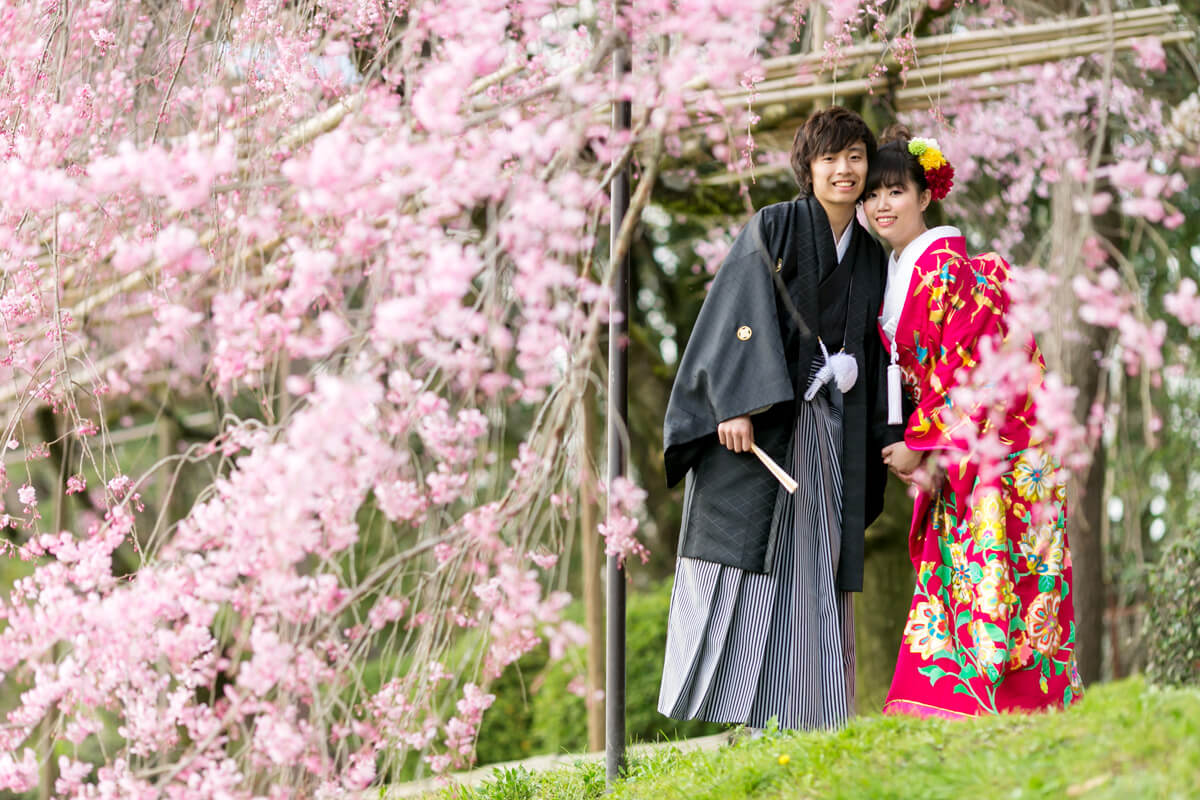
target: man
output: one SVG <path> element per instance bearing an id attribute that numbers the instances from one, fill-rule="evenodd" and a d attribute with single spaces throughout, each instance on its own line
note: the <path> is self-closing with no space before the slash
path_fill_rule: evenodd
<path id="1" fill-rule="evenodd" d="M 838 727 L 854 710 L 853 606 L 851 592 L 862 591 L 864 529 L 880 512 L 886 475 L 878 453 L 898 437 L 887 428 L 883 361 L 876 322 L 886 280 L 884 252 L 854 218 L 877 141 L 859 115 L 837 106 L 816 113 L 796 133 L 790 158 L 802 196 L 759 210 L 739 236 L 714 279 L 680 363 L 664 423 L 667 480 L 671 486 L 686 476 L 683 521 L 658 710 L 668 716 L 762 727 L 773 717 L 782 729 Z M 800 483 L 792 496 L 752 451 L 755 444 Z M 820 370 L 833 360 L 837 381 Z"/>

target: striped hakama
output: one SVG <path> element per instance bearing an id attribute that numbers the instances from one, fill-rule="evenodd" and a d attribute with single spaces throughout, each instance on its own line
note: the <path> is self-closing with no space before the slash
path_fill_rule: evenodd
<path id="1" fill-rule="evenodd" d="M 669 717 L 764 727 L 773 717 L 781 729 L 812 729 L 838 727 L 854 712 L 854 655 L 852 595 L 834 588 L 841 537 L 841 394 L 826 387 L 810 403 L 801 403 L 796 424 L 792 474 L 800 483 L 781 520 L 770 571 L 764 575 L 697 559 L 679 558 L 671 599 L 667 644 L 658 710 Z"/>

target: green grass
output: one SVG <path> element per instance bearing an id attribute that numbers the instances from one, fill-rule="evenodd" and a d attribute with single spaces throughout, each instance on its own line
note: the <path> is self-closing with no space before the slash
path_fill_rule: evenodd
<path id="1" fill-rule="evenodd" d="M 1134 679 L 1092 688 L 1082 702 L 1067 712 L 1027 716 L 1013 715 L 957 722 L 886 717 L 861 718 L 837 733 L 771 735 L 709 752 L 684 754 L 671 747 L 631 760 L 627 775 L 607 797 L 654 800 L 739 800 L 779 798 L 913 798 L 954 800 L 1004 798 L 1200 798 L 1200 689 L 1158 689 Z M 537 774 L 520 769 L 504 772 L 478 788 L 443 791 L 442 800 L 589 800 L 603 796 L 603 765 L 581 763 L 572 768 Z"/>

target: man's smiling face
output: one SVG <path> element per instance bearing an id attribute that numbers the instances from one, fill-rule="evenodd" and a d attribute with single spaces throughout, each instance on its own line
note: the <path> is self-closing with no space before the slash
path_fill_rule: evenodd
<path id="1" fill-rule="evenodd" d="M 837 153 L 826 153 L 811 160 L 809 164 L 812 178 L 813 194 L 826 209 L 854 207 L 862 194 L 868 168 L 866 145 L 858 140 Z"/>

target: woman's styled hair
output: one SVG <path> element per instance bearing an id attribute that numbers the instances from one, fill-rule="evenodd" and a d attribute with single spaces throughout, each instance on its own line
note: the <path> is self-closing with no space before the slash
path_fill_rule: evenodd
<path id="1" fill-rule="evenodd" d="M 874 191 L 883 186 L 898 186 L 910 181 L 914 184 L 919 194 L 929 188 L 925 170 L 920 163 L 918 157 L 909 152 L 908 146 L 913 134 L 905 125 L 893 124 L 884 130 L 880 137 L 880 144 L 875 158 L 869 161 L 869 167 L 864 192 Z"/>
<path id="2" fill-rule="evenodd" d="M 876 155 L 877 146 L 875 137 L 861 117 L 856 113 L 840 106 L 833 106 L 816 112 L 796 131 L 790 154 L 790 163 L 804 196 L 812 193 L 811 161 L 823 155 L 837 153 L 860 141 L 865 145 L 868 164 L 873 162 Z"/>

